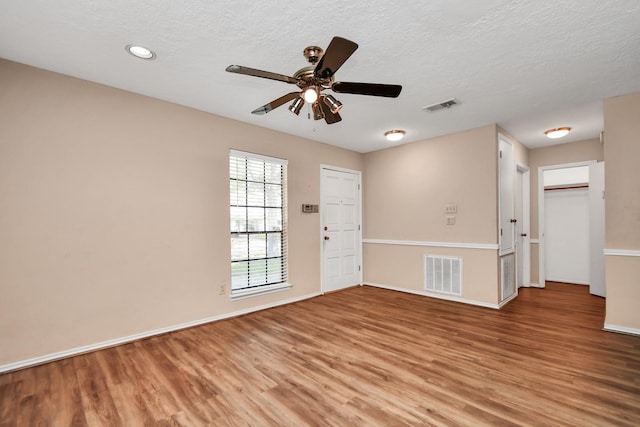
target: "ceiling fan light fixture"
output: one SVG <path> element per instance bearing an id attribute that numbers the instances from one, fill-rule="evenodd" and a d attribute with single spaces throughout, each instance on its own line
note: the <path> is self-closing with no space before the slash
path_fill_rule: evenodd
<path id="1" fill-rule="evenodd" d="M 306 102 L 312 104 L 316 102 L 319 96 L 319 92 L 315 86 L 311 86 L 303 90 L 303 97 Z"/>
<path id="2" fill-rule="evenodd" d="M 342 107 L 342 103 L 333 97 L 322 92 L 329 89 L 338 94 L 343 93 L 394 98 L 398 97 L 403 87 L 399 85 L 357 82 L 335 82 L 335 73 L 351 56 L 358 48 L 358 43 L 337 36 L 332 38 L 325 52 L 317 46 L 308 46 L 303 53 L 311 65 L 298 70 L 291 76 L 238 65 L 229 65 L 225 70 L 231 73 L 240 74 L 283 82 L 297 86 L 296 91 L 288 93 L 252 111 L 252 114 L 263 115 L 287 103 L 291 103 L 288 109 L 297 115 L 303 103 L 310 104 L 309 119 L 313 110 L 314 120 L 324 119 L 328 125 L 339 123 L 342 119 L 338 112 Z M 299 96 L 301 101 L 295 101 Z"/>
<path id="3" fill-rule="evenodd" d="M 298 116 L 305 102 L 301 97 L 297 97 L 289 107 L 289 110 L 295 114 Z"/>
<path id="4" fill-rule="evenodd" d="M 570 127 L 558 127 L 560 128 L 556 128 L 550 129 L 544 132 L 547 137 L 551 139 L 556 139 L 561 138 L 565 136 L 570 132 L 572 128 Z"/>
<path id="5" fill-rule="evenodd" d="M 388 141 L 395 142 L 400 141 L 404 136 L 406 132 L 403 130 L 391 130 L 386 132 L 385 131 L 384 135 Z"/>
<path id="6" fill-rule="evenodd" d="M 323 100 L 327 106 L 329 106 L 331 112 L 335 114 L 336 114 L 342 109 L 343 105 L 341 102 L 336 99 L 331 95 L 327 95 L 323 97 Z"/>
<path id="7" fill-rule="evenodd" d="M 312 110 L 313 112 L 314 120 L 319 120 L 324 118 L 324 114 L 323 114 L 321 106 L 317 103 L 313 103 L 315 104 L 312 104 Z"/>
<path id="8" fill-rule="evenodd" d="M 142 46 L 136 45 L 127 45 L 125 48 L 127 52 L 136 57 L 142 59 L 146 59 L 148 60 L 155 59 L 156 55 L 154 52 L 149 49 Z"/>

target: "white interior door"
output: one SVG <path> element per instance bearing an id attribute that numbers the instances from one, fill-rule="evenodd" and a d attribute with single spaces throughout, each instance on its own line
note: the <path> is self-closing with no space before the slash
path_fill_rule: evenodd
<path id="1" fill-rule="evenodd" d="M 498 165 L 499 173 L 499 236 L 500 256 L 515 252 L 514 240 L 514 206 L 515 192 L 514 188 L 515 184 L 515 165 L 513 144 L 503 136 L 499 135 L 498 145 L 499 151 Z"/>
<path id="2" fill-rule="evenodd" d="M 361 280 L 361 266 L 360 193 L 360 172 L 338 170 L 323 166 L 321 170 L 321 210 L 322 274 L 322 292 L 333 291 L 360 284 Z"/>
<path id="3" fill-rule="evenodd" d="M 590 293 L 602 297 L 606 297 L 605 286 L 605 258 L 604 254 L 605 240 L 605 204 L 604 161 L 590 165 L 589 170 L 589 223 L 590 245 Z"/>
<path id="4" fill-rule="evenodd" d="M 589 217 L 588 188 L 574 188 L 549 191 L 545 191 L 545 240 L 546 280 L 578 284 L 589 284 L 590 274 L 589 259 L 590 255 L 589 244 Z"/>

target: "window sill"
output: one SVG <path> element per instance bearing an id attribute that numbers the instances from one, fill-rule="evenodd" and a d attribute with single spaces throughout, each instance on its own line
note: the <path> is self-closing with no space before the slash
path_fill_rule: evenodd
<path id="1" fill-rule="evenodd" d="M 290 289 L 293 286 L 289 283 L 278 283 L 280 284 L 269 285 L 256 288 L 247 289 L 243 290 L 236 290 L 231 292 L 230 299 L 235 300 L 261 295 L 263 295 Z"/>

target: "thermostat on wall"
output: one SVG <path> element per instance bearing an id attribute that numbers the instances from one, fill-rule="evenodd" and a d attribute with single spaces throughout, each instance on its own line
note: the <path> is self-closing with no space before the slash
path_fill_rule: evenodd
<path id="1" fill-rule="evenodd" d="M 302 212 L 305 213 L 318 213 L 318 205 L 308 204 L 302 204 Z"/>

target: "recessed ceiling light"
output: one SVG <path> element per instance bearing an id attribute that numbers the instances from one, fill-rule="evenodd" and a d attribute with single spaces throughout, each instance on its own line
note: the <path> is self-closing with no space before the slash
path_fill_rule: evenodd
<path id="1" fill-rule="evenodd" d="M 553 139 L 555 139 L 560 138 L 565 136 L 571 131 L 571 127 L 560 127 L 558 128 L 550 129 L 544 132 L 547 137 Z"/>
<path id="2" fill-rule="evenodd" d="M 384 135 L 388 141 L 394 142 L 399 141 L 403 138 L 406 132 L 403 130 L 391 130 L 386 132 L 385 131 Z"/>
<path id="3" fill-rule="evenodd" d="M 134 45 L 126 45 L 126 51 L 136 57 L 143 59 L 154 59 L 157 55 L 149 49 L 142 46 Z"/>

